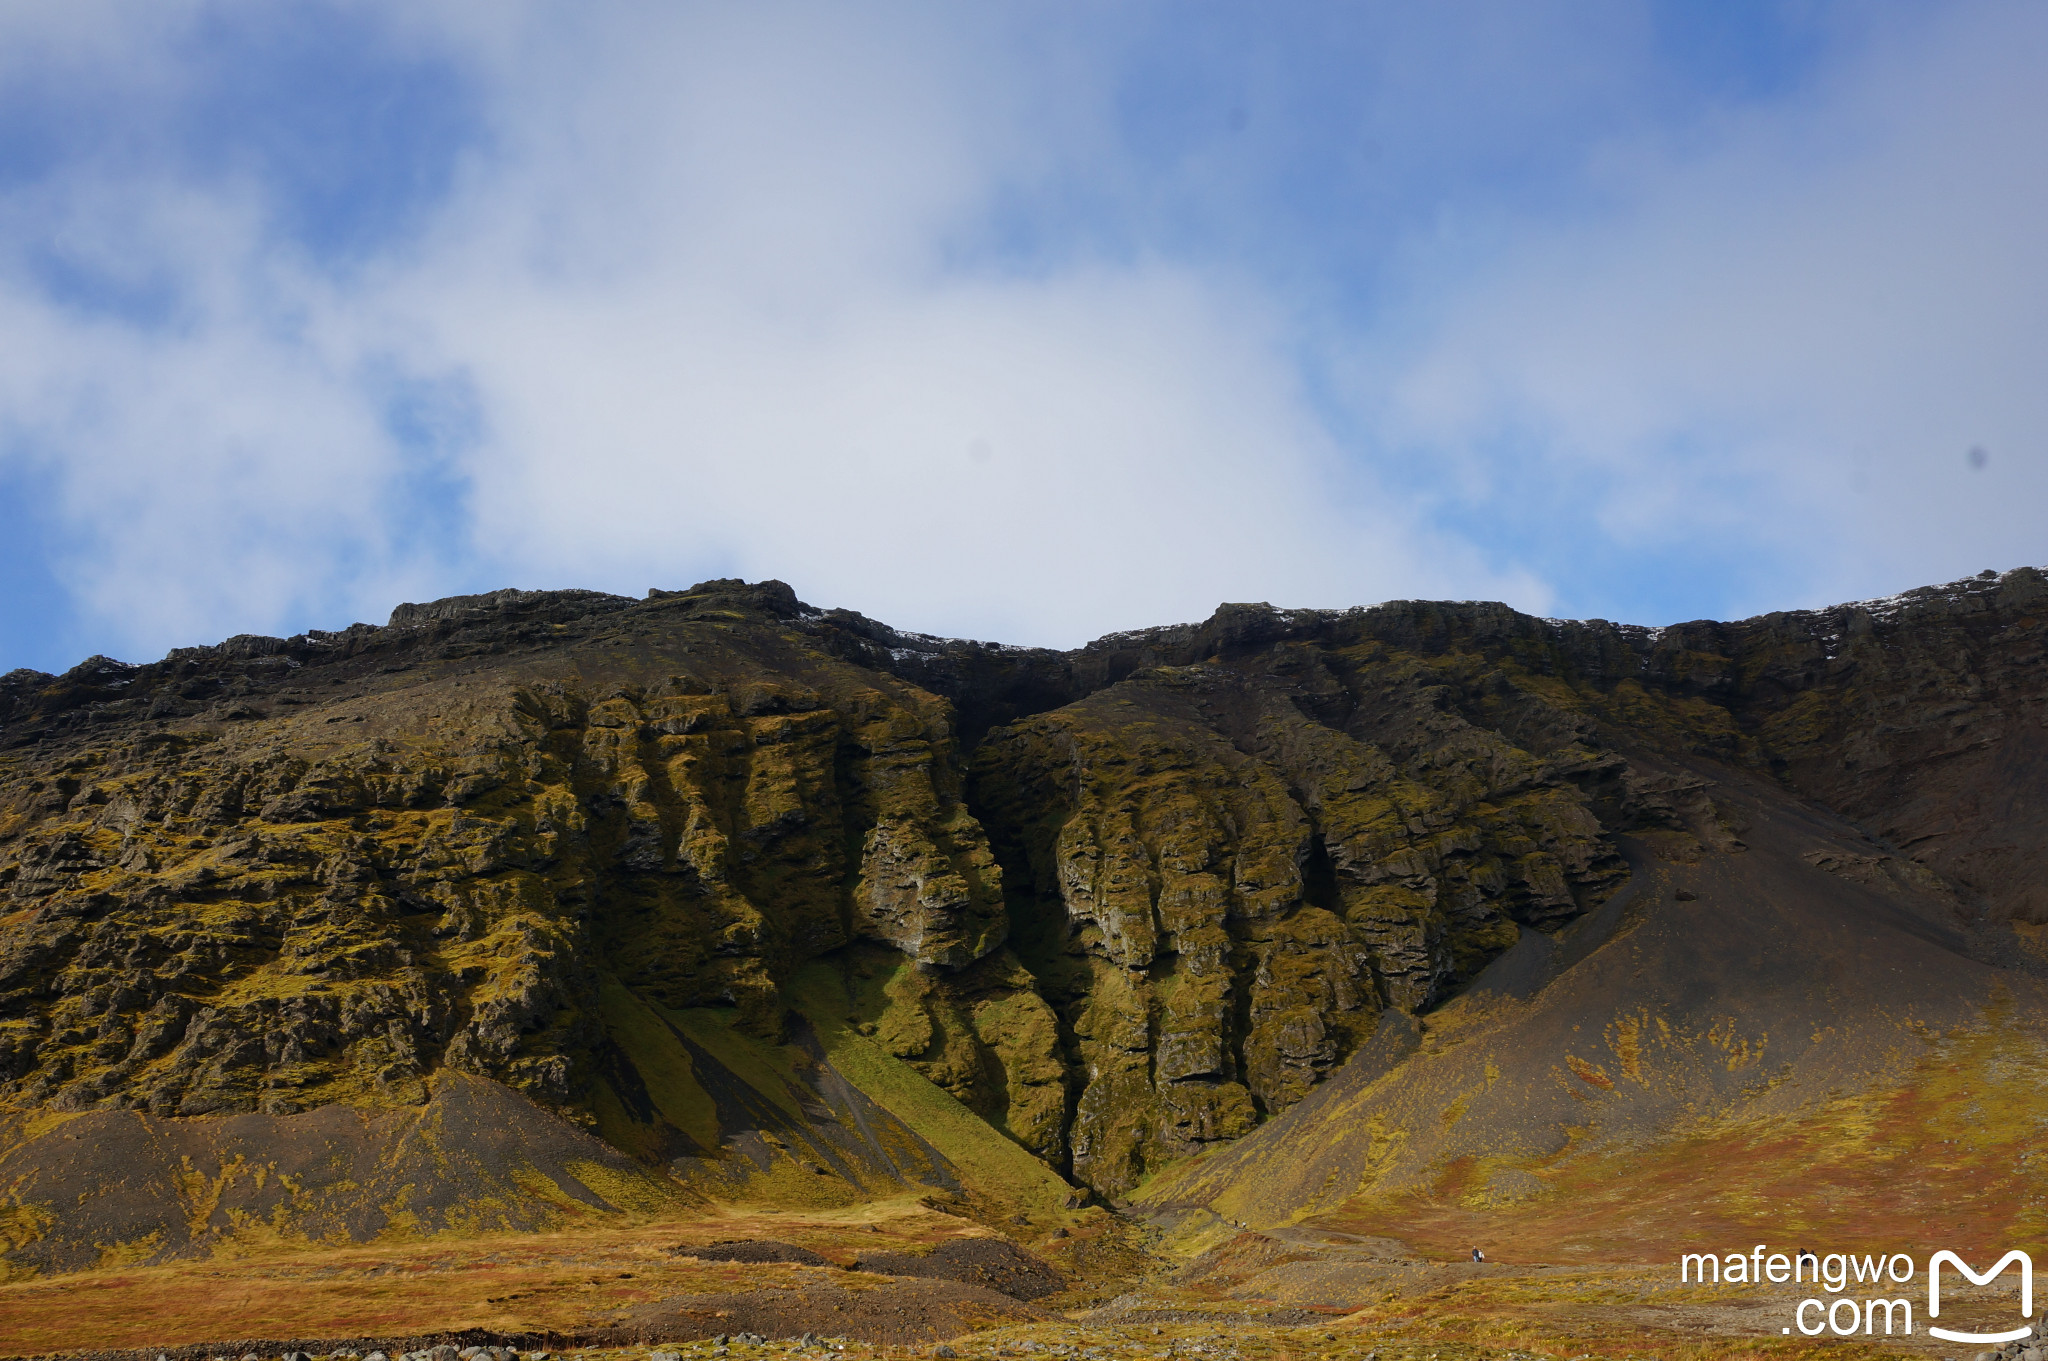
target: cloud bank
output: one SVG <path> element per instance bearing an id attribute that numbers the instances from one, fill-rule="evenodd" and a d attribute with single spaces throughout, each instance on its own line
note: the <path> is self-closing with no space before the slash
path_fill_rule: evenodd
<path id="1" fill-rule="evenodd" d="M 636 591 L 719 575 L 782 576 L 807 597 L 935 632 L 1068 645 L 1111 629 L 1201 616 L 1224 598 L 1335 606 L 1405 596 L 1498 597 L 1532 610 L 1662 621 L 1859 596 L 2047 556 L 2031 508 L 2043 504 L 2043 222 L 2048 20 L 2029 7 L 1821 12 L 1773 57 L 1709 69 L 1655 8 L 1372 10 L 1335 26 L 1324 14 L 1026 9 L 345 4 L 262 17 L 241 6 L 194 4 L 0 8 L 0 527 L 20 545 L 0 664 L 62 665 L 91 649 L 142 656 L 204 638 L 379 618 L 395 601 L 514 583 Z"/>

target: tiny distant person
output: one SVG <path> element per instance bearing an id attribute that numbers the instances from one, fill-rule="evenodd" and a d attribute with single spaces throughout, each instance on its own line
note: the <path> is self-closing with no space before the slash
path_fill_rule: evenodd
<path id="1" fill-rule="evenodd" d="M 1476 1246 L 1471 1249 L 1471 1260 L 1475 1263 L 1484 1263 L 1486 1260 L 1483 1253 L 1479 1247 Z"/>

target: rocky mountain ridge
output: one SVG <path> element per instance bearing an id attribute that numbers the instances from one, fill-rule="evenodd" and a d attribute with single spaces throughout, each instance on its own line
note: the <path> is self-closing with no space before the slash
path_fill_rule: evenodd
<path id="1" fill-rule="evenodd" d="M 1861 839 L 1828 846 L 1815 872 L 1893 887 L 1975 959 L 2037 972 L 2044 894 L 2044 577 L 2026 568 L 1862 605 L 1657 629 L 1533 619 L 1499 605 L 1402 602 L 1341 612 L 1226 605 L 1204 623 L 1118 634 L 1068 653 L 904 634 L 848 611 L 811 609 L 780 583 L 711 582 L 637 601 L 597 593 L 504 591 L 397 608 L 388 625 L 181 649 L 146 667 L 93 658 L 61 676 L 0 676 L 0 1097 L 20 1118 L 127 1109 L 154 1119 L 420 1107 L 444 1072 L 499 1083 L 686 1187 L 722 1194 L 824 1166 L 840 1196 L 955 1176 L 933 1149 L 908 1162 L 829 1132 L 867 1119 L 836 1083 L 852 1059 L 914 1072 L 1081 1190 L 1121 1197 L 1176 1160 L 1242 1137 L 1295 1105 L 1374 1042 L 1457 996 L 1495 960 L 1620 898 L 1646 845 L 1665 861 L 1740 856 L 1759 803 L 1720 790 L 1736 778 L 1848 819 Z"/>

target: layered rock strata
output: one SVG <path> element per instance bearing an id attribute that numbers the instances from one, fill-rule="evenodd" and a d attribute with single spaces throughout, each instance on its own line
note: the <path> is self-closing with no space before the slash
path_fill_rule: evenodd
<path id="1" fill-rule="evenodd" d="M 759 1045 L 801 1040 L 793 980 L 822 963 L 843 980 L 844 1022 L 1086 1189 L 1120 1196 L 1169 1160 L 1240 1135 L 1301 1100 L 1396 1013 L 1427 1013 L 1528 932 L 1549 933 L 1610 898 L 1627 878 L 1620 832 L 1737 855 L 1745 828 L 1697 767 L 1656 753 L 1710 757 L 1858 820 L 1882 848 L 1830 872 L 1908 880 L 1948 902 L 1984 954 L 2031 967 L 2044 878 L 2043 578 L 2026 569 L 1883 602 L 1660 630 L 1533 619 L 1496 605 L 1401 603 L 1340 613 L 1226 605 L 1204 624 L 1117 635 L 1070 654 L 930 638 L 806 606 L 779 583 L 714 582 L 637 601 L 585 592 L 503 592 L 399 608 L 388 625 L 180 650 L 147 667 L 94 658 L 65 675 L 0 676 L 0 1097 L 20 1111 L 130 1108 L 160 1116 L 418 1106 L 440 1070 L 488 1077 L 652 1157 L 713 1156 L 730 1131 L 700 1130 L 699 1147 L 614 1131 L 644 1080 L 607 988 L 665 1017 L 701 1010 Z"/>

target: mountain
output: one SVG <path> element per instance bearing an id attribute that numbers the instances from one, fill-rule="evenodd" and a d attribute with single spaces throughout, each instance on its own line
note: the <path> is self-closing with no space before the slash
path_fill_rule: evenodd
<path id="1" fill-rule="evenodd" d="M 1497 604 L 1401 602 L 1340 612 L 1224 605 L 1207 622 L 1114 635 L 1068 653 L 904 634 L 848 611 L 812 609 L 781 584 L 717 581 L 645 598 L 511 590 L 397 608 L 388 625 L 182 649 L 145 667 L 95 657 L 67 673 L 0 676 L 0 1261 L 23 1273 L 208 1252 L 225 1243 L 531 1228 L 736 1199 L 823 1206 L 909 1193 L 943 1196 L 991 1222 L 1056 1219 L 1089 1197 L 1125 1203 L 1199 1247 L 1234 1222 L 1324 1221 L 1457 1240 L 1485 1224 L 1627 1252 L 1675 1223 L 1747 1225 L 1757 1208 L 1700 1160 L 1822 1170 L 1838 1212 L 1947 1195 L 1979 1230 L 2039 1215 L 2017 1152 L 2038 1123 L 2042 975 L 2048 971 L 2048 579 L 2023 568 L 1863 604 L 1661 629 L 1529 618 Z M 1938 1168 L 1916 1158 L 1990 1101 L 1996 1126 Z M 1653 1170 L 1669 1203 L 1619 1219 Z"/>

